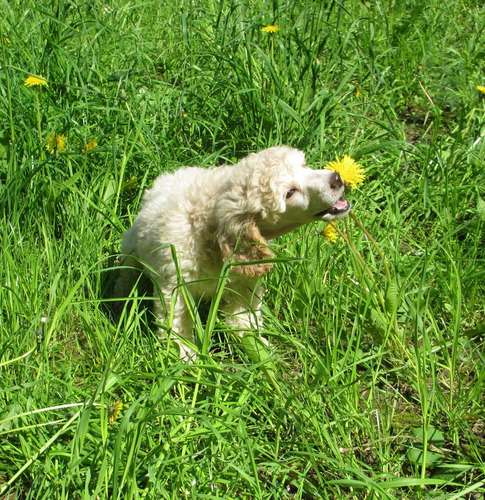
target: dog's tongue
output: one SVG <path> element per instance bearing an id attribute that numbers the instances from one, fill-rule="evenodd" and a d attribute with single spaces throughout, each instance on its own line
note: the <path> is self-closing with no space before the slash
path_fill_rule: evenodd
<path id="1" fill-rule="evenodd" d="M 326 215 L 332 215 L 336 216 L 344 212 L 350 208 L 350 204 L 345 198 L 341 197 L 334 205 L 327 209 L 317 214 L 316 213 L 316 217 L 322 217 Z"/>
<path id="2" fill-rule="evenodd" d="M 339 210 L 337 211 L 344 210 L 347 208 L 348 203 L 346 199 L 342 197 L 332 206 L 332 209 Z"/>

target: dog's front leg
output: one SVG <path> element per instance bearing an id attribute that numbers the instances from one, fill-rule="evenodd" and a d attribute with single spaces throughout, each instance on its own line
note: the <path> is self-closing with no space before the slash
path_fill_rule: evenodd
<path id="1" fill-rule="evenodd" d="M 197 359 L 197 355 L 191 345 L 195 344 L 193 328 L 194 327 L 191 315 L 183 298 L 180 294 L 170 300 L 155 301 L 155 313 L 162 326 L 161 329 L 166 337 L 167 333 L 169 338 L 175 342 L 179 347 L 179 353 L 181 360 L 188 363 L 192 363 Z"/>
<path id="2" fill-rule="evenodd" d="M 244 337 L 248 333 L 261 332 L 263 328 L 263 319 L 261 313 L 261 301 L 262 289 L 258 288 L 254 290 L 245 287 L 242 292 L 234 290 L 226 296 L 226 300 L 222 306 L 223 313 L 225 314 L 225 320 L 228 325 L 234 327 L 240 337 Z M 262 342 L 266 345 L 270 345 L 266 338 L 260 336 Z"/>

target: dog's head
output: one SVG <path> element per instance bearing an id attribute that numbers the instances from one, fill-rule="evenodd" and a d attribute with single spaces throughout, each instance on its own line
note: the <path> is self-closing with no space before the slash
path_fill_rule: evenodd
<path id="1" fill-rule="evenodd" d="M 268 240 L 291 231 L 307 223 L 322 220 L 333 220 L 344 217 L 350 212 L 350 204 L 343 196 L 345 186 L 338 174 L 328 170 L 314 170 L 305 166 L 305 156 L 303 152 L 286 146 L 268 148 L 256 154 L 251 154 L 229 170 L 231 174 L 222 189 L 220 198 L 217 202 L 216 217 L 218 228 L 217 235 L 224 259 L 232 257 L 235 262 L 248 263 L 234 268 L 237 273 L 249 276 L 261 276 L 270 270 L 273 265 L 269 262 L 257 262 L 272 259 L 274 255 L 268 246 Z"/>

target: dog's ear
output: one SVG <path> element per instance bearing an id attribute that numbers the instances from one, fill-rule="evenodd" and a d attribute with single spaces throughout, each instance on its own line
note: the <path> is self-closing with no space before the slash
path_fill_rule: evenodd
<path id="1" fill-rule="evenodd" d="M 273 266 L 272 262 L 256 262 L 263 260 L 274 258 L 274 254 L 270 249 L 267 242 L 260 232 L 254 219 L 251 217 L 241 223 L 235 223 L 219 227 L 218 236 L 218 240 L 222 253 L 223 261 L 232 258 L 232 263 L 243 264 L 241 265 L 233 266 L 233 270 L 239 275 L 251 277 L 261 276 L 270 271 Z"/>

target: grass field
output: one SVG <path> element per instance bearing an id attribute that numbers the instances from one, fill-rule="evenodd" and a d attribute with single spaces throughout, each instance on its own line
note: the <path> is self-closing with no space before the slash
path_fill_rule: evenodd
<path id="1" fill-rule="evenodd" d="M 1 0 L 0 41 L 0 499 L 177 499 L 181 498 L 272 499 L 480 499 L 485 495 L 485 92 L 476 87 L 485 85 L 485 8 L 481 0 L 420 1 L 244 0 L 159 1 Z M 149 307 L 136 294 L 118 319 L 110 313 L 109 295 L 120 239 L 139 209 L 141 193 L 160 172 L 184 165 L 211 165 L 238 160 L 249 152 L 284 143 L 303 149 L 314 169 L 348 153 L 366 169 L 366 183 L 350 193 L 354 217 L 338 224 L 342 235 L 332 244 L 321 235 L 325 223 L 308 226 L 272 242 L 280 261 L 265 279 L 265 333 L 276 349 L 257 357 L 227 334 L 213 307 L 199 314 L 197 328 L 199 346 L 208 344 L 210 353 L 190 367 L 179 362 L 157 337 Z M 270 24 L 281 28 L 272 34 L 261 30 Z"/>

